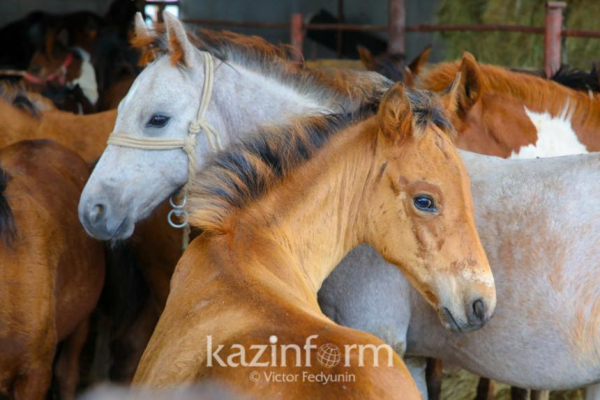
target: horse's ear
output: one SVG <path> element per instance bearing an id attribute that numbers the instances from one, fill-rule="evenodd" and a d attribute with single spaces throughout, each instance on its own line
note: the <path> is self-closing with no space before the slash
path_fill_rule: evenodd
<path id="1" fill-rule="evenodd" d="M 462 110 L 466 112 L 477 103 L 481 96 L 483 89 L 483 76 L 479 65 L 472 54 L 465 51 L 458 71 L 461 73 L 461 78 L 458 95 L 458 103 Z"/>
<path id="2" fill-rule="evenodd" d="M 47 32 L 44 45 L 44 52 L 48 55 L 54 54 L 53 53 L 55 48 L 56 42 L 56 31 L 53 29 L 51 29 Z"/>
<path id="3" fill-rule="evenodd" d="M 188 38 L 187 33 L 183 25 L 174 15 L 167 11 L 163 11 L 163 17 L 166 28 L 172 65 L 175 65 L 181 63 L 187 67 L 192 68 L 195 62 L 194 55 L 194 47 Z"/>
<path id="4" fill-rule="evenodd" d="M 154 61 L 156 55 L 152 45 L 156 39 L 156 34 L 147 28 L 143 15 L 139 12 L 136 12 L 134 19 L 134 34 L 130 41 L 131 46 L 135 49 L 139 50 L 140 54 L 140 58 L 138 64 L 141 66 L 145 66 Z"/>
<path id="5" fill-rule="evenodd" d="M 366 69 L 370 71 L 374 71 L 376 66 L 372 53 L 365 47 L 358 44 L 357 49 L 360 60 L 362 64 Z"/>
<path id="6" fill-rule="evenodd" d="M 135 36 L 141 38 L 153 37 L 153 36 L 150 31 L 147 27 L 142 14 L 141 12 L 136 12 L 134 19 L 134 28 Z"/>
<path id="7" fill-rule="evenodd" d="M 459 70 L 454 80 L 450 86 L 444 90 L 440 97 L 440 100 L 444 109 L 450 114 L 454 114 L 457 112 L 459 99 L 459 91 L 462 79 L 462 74 Z"/>
<path id="8" fill-rule="evenodd" d="M 377 115 L 380 129 L 383 135 L 391 140 L 395 144 L 400 144 L 413 133 L 413 111 L 403 83 L 398 82 L 391 87 L 382 99 Z"/>
<path id="9" fill-rule="evenodd" d="M 432 45 L 428 45 L 408 66 L 408 68 L 413 76 L 413 78 L 417 76 L 425 65 L 427 64 L 431 50 Z"/>

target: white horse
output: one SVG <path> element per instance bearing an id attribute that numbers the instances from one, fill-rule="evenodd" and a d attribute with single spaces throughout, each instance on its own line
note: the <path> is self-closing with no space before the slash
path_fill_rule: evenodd
<path id="1" fill-rule="evenodd" d="M 183 26 L 174 16 L 165 11 L 166 38 L 157 38 L 155 33 L 148 31 L 140 15 L 136 16 L 136 40 L 148 43 L 144 56 L 158 55 L 156 60 L 149 64 L 135 81 L 127 95 L 119 105 L 115 131 L 130 138 L 182 139 L 186 137 L 191 122 L 196 120 L 203 93 L 207 92 L 209 97 L 202 121 L 213 127 L 223 145 L 264 123 L 285 122 L 289 116 L 328 113 L 354 112 L 368 98 L 378 101 L 391 85 L 390 81 L 375 73 L 347 72 L 344 79 L 325 78 L 325 74 L 303 71 L 284 60 L 273 46 L 255 38 L 222 33 L 217 37 L 201 33 L 198 45 L 212 54 L 215 65 L 210 77 L 214 81 L 212 90 L 206 86 L 207 52 L 201 52 L 188 36 Z M 154 151 L 117 146 L 108 144 L 83 192 L 79 208 L 80 219 L 90 235 L 103 240 L 128 238 L 133 232 L 135 223 L 149 215 L 160 203 L 186 183 L 188 179 L 188 161 L 181 149 Z M 205 130 L 197 133 L 194 151 L 196 164 L 200 168 L 203 160 L 211 153 L 210 138 Z M 352 79 L 353 85 L 347 84 L 348 76 Z"/>
<path id="2" fill-rule="evenodd" d="M 600 382 L 600 276 L 597 272 L 600 241 L 600 154 L 529 160 L 507 160 L 461 152 L 471 179 L 478 230 L 490 261 L 497 285 L 498 306 L 495 317 L 480 331 L 462 334 L 450 332 L 440 325 L 433 310 L 416 293 L 400 272 L 389 266 L 377 253 L 367 246 L 355 249 L 325 282 L 320 292 L 320 303 L 324 312 L 338 323 L 372 333 L 386 341 L 407 357 L 433 357 L 457 365 L 474 373 L 516 386 L 534 389 L 564 390 Z M 423 373 L 424 359 L 407 361 L 422 391 L 426 392 Z M 597 399 L 594 389 L 588 391 L 588 399 Z"/>

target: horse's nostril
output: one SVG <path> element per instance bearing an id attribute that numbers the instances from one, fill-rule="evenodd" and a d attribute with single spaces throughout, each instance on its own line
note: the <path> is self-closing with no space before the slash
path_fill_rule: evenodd
<path id="1" fill-rule="evenodd" d="M 96 223 L 102 219 L 104 215 L 105 210 L 105 206 L 102 204 L 95 204 L 91 209 L 89 214 L 89 218 L 90 222 L 95 223 Z"/>
<path id="2" fill-rule="evenodd" d="M 479 321 L 484 321 L 485 319 L 485 306 L 482 300 L 478 299 L 473 302 L 473 312 L 476 317 Z"/>

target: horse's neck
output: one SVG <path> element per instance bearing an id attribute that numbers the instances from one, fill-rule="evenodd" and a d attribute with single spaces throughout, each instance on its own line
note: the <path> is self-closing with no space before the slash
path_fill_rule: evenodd
<path id="1" fill-rule="evenodd" d="M 47 137 L 53 139 L 81 155 L 88 162 L 94 162 L 99 158 L 106 146 L 106 142 L 115 122 L 117 113 L 113 110 L 95 114 L 85 115 L 78 115 L 57 110 L 43 113 L 41 122 L 37 128 L 37 133 L 39 137 Z"/>
<path id="2" fill-rule="evenodd" d="M 215 125 L 221 125 L 222 133 L 229 139 L 254 130 L 262 124 L 269 123 L 285 122 L 289 117 L 332 112 L 323 93 L 320 98 L 315 95 L 310 95 L 310 91 L 301 92 L 290 85 L 282 83 L 273 77 L 264 75 L 245 67 L 234 64 L 220 63 L 215 70 L 215 84 L 212 99 L 208 111 L 219 115 L 221 120 Z"/>
<path id="3" fill-rule="evenodd" d="M 374 123 L 369 120 L 338 135 L 345 135 L 339 142 L 334 138 L 329 148 L 323 150 L 265 197 L 235 216 L 236 220 L 231 238 L 236 244 L 234 251 L 238 254 L 234 259 L 242 260 L 246 273 L 267 273 L 287 295 L 291 293 L 317 308 L 316 294 L 325 279 L 347 253 L 364 239 L 366 224 L 365 210 L 369 209 L 363 204 L 363 200 L 373 166 L 374 154 L 368 150 L 372 148 L 373 135 L 361 133 L 361 125 Z"/>

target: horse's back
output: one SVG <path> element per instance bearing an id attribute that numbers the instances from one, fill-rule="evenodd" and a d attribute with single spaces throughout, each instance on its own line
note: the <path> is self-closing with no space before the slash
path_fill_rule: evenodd
<path id="1" fill-rule="evenodd" d="M 78 219 L 77 206 L 82 189 L 90 173 L 90 168 L 82 158 L 72 151 L 51 140 L 32 140 L 18 142 L 0 150 L 0 166 L 4 172 L 7 182 L 5 191 L 2 195 L 7 201 L 15 220 L 16 236 L 11 246 L 0 247 L 0 260 L 12 270 L 34 268 L 52 282 L 48 288 L 49 283 L 42 280 L 34 282 L 28 281 L 29 291 L 42 290 L 52 297 L 56 294 L 54 309 L 58 311 L 56 315 L 56 327 L 59 340 L 72 331 L 85 315 L 93 309 L 99 297 L 104 276 L 104 247 L 86 234 Z M 24 270 L 21 279 L 28 279 Z"/>

